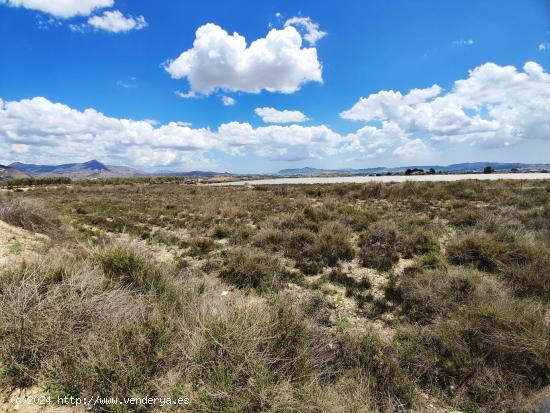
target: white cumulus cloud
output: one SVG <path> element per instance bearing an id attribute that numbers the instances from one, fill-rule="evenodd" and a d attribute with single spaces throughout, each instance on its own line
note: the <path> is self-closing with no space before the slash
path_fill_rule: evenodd
<path id="1" fill-rule="evenodd" d="M 143 16 L 139 16 L 135 17 L 131 16 L 124 16 L 119 10 L 115 10 L 111 11 L 106 11 L 102 14 L 93 16 L 88 19 L 88 24 L 93 28 L 107 31 L 115 33 L 126 32 L 133 30 L 139 30 L 144 28 L 148 25 Z"/>
<path id="2" fill-rule="evenodd" d="M 299 28 L 305 31 L 304 38 L 309 44 L 314 45 L 321 39 L 327 35 L 327 33 L 319 29 L 319 24 L 312 21 L 310 17 L 292 17 L 285 22 L 285 27 L 292 26 Z"/>
<path id="3" fill-rule="evenodd" d="M 255 155 L 266 159 L 292 161 L 351 154 L 357 159 L 377 158 L 393 162 L 399 158 L 418 161 L 434 155 L 441 147 L 466 150 L 472 145 L 483 147 L 503 147 L 523 142 L 527 145 L 545 140 L 544 146 L 550 141 L 550 76 L 538 63 L 528 62 L 521 69 L 488 63 L 473 69 L 465 79 L 457 80 L 447 92 L 436 85 L 423 89 L 414 89 L 405 94 L 395 91 L 380 91 L 360 100 L 348 110 L 342 113 L 342 117 L 362 121 L 363 125 L 355 132 L 342 135 L 325 125 L 307 126 L 296 124 L 255 127 L 245 122 L 228 122 L 212 128 L 197 128 L 183 122 L 158 123 L 148 120 L 136 120 L 111 117 L 91 108 L 80 110 L 39 97 L 17 101 L 0 101 L 0 159 L 37 163 L 76 161 L 96 158 L 111 163 L 148 167 L 186 169 L 212 166 L 212 154 L 218 152 L 239 156 Z M 275 111 L 277 117 L 286 111 Z"/>
<path id="4" fill-rule="evenodd" d="M 500 66 L 493 63 L 487 63 L 470 71 L 468 78 L 455 81 L 451 90 L 445 93 L 437 84 L 427 89 L 415 89 L 405 95 L 395 91 L 382 91 L 361 99 L 350 109 L 341 113 L 342 118 L 364 121 L 368 123 L 382 123 L 398 127 L 408 139 L 429 139 L 433 141 L 465 142 L 484 147 L 500 147 L 512 145 L 525 139 L 550 139 L 550 75 L 536 62 L 527 62 L 521 71 L 512 66 Z M 395 154 L 406 154 L 403 150 Z"/>
<path id="5" fill-rule="evenodd" d="M 0 3 L 4 3 L 13 7 L 23 7 L 27 9 L 35 10 L 50 14 L 59 18 L 68 18 L 80 15 L 85 16 L 89 15 L 95 10 L 113 6 L 115 0 L 0 0 Z"/>
<path id="6" fill-rule="evenodd" d="M 35 163 L 65 162 L 69 160 L 83 160 L 95 158 L 110 162 L 137 166 L 158 167 L 174 166 L 185 169 L 192 158 L 196 165 L 209 159 L 209 151 L 215 150 L 234 155 L 255 155 L 274 160 L 292 160 L 313 158 L 338 153 L 346 138 L 323 125 L 308 127 L 298 125 L 278 126 L 274 125 L 255 128 L 248 123 L 231 122 L 220 125 L 216 130 L 205 128 L 193 128 L 189 123 L 175 122 L 159 125 L 148 120 L 135 120 L 110 117 L 94 109 L 77 110 L 60 103 L 54 103 L 42 96 L 18 101 L 0 101 L 0 152 L 3 157 Z"/>
<path id="7" fill-rule="evenodd" d="M 255 113 L 262 118 L 263 121 L 267 123 L 297 123 L 304 122 L 308 120 L 307 116 L 303 113 L 299 111 L 295 110 L 278 110 L 274 108 L 268 107 L 264 107 L 260 108 L 256 108 Z"/>
<path id="8" fill-rule="evenodd" d="M 302 37 L 294 27 L 288 26 L 281 30 L 275 29 L 270 30 L 266 37 L 254 41 L 248 45 L 245 38 L 237 33 L 229 34 L 216 24 L 208 23 L 198 28 L 192 48 L 184 52 L 178 57 L 166 63 L 165 68 L 174 79 L 187 78 L 192 92 L 208 95 L 218 89 L 256 93 L 265 90 L 271 92 L 294 93 L 306 82 L 322 82 L 322 66 L 318 59 L 316 48 L 302 48 Z"/>

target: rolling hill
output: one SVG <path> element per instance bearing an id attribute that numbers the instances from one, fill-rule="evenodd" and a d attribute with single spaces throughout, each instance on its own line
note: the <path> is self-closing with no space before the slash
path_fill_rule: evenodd
<path id="1" fill-rule="evenodd" d="M 16 169 L 7 166 L 1 165 L 0 166 L 0 180 L 2 180 L 27 178 L 31 177 L 29 175 Z"/>

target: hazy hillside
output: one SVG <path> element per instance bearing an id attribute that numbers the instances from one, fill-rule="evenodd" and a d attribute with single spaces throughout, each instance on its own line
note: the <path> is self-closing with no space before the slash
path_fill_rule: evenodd
<path id="1" fill-rule="evenodd" d="M 143 173 L 132 168 L 124 166 L 116 166 L 106 165 L 96 160 L 92 160 L 84 163 L 73 163 L 57 165 L 44 165 L 28 164 L 17 162 L 10 164 L 10 167 L 29 175 L 33 177 L 47 177 L 58 176 L 74 178 L 114 177 L 123 177 L 144 175 Z"/>
<path id="2" fill-rule="evenodd" d="M 491 166 L 494 170 L 529 169 L 550 169 L 550 164 L 544 164 L 510 163 L 486 162 L 474 162 L 472 163 L 462 163 L 447 165 L 420 165 L 389 167 L 379 167 L 355 169 L 346 168 L 336 169 L 320 169 L 308 167 L 300 168 L 282 169 L 277 173 L 281 175 L 308 175 L 331 174 L 335 173 L 356 175 L 376 173 L 397 173 L 416 168 L 426 170 L 433 169 L 437 171 L 454 173 L 463 172 L 481 172 L 487 166 Z"/>
<path id="3" fill-rule="evenodd" d="M 7 166 L 0 165 L 0 180 L 12 179 L 29 178 L 29 175 L 18 170 Z"/>

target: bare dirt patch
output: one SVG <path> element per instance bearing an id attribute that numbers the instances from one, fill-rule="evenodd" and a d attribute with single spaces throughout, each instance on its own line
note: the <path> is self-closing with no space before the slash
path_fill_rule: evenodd
<path id="1" fill-rule="evenodd" d="M 0 220 L 0 267 L 14 261 L 24 258 L 30 258 L 45 250 L 50 240 L 47 236 L 40 234 L 34 234 L 23 229 L 12 226 Z"/>

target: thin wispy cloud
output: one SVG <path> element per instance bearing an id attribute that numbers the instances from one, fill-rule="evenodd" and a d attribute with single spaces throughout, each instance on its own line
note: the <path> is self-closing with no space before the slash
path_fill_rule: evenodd
<path id="1" fill-rule="evenodd" d="M 457 40 L 453 41 L 453 45 L 458 47 L 465 46 L 473 46 L 475 43 L 473 39 L 459 39 L 461 40 Z"/>
<path id="2" fill-rule="evenodd" d="M 120 88 L 127 89 L 137 88 L 137 78 L 135 77 L 128 77 L 127 79 L 123 80 L 117 80 L 116 82 L 116 86 Z"/>
<path id="3" fill-rule="evenodd" d="M 178 91 L 174 91 L 175 95 L 183 99 L 194 99 L 202 97 L 193 91 L 186 92 Z"/>
<path id="4" fill-rule="evenodd" d="M 314 22 L 310 17 L 292 17 L 285 22 L 285 27 L 292 26 L 296 27 L 304 31 L 304 38 L 310 45 L 314 46 L 320 40 L 328 34 L 321 30 L 318 23 Z"/>

